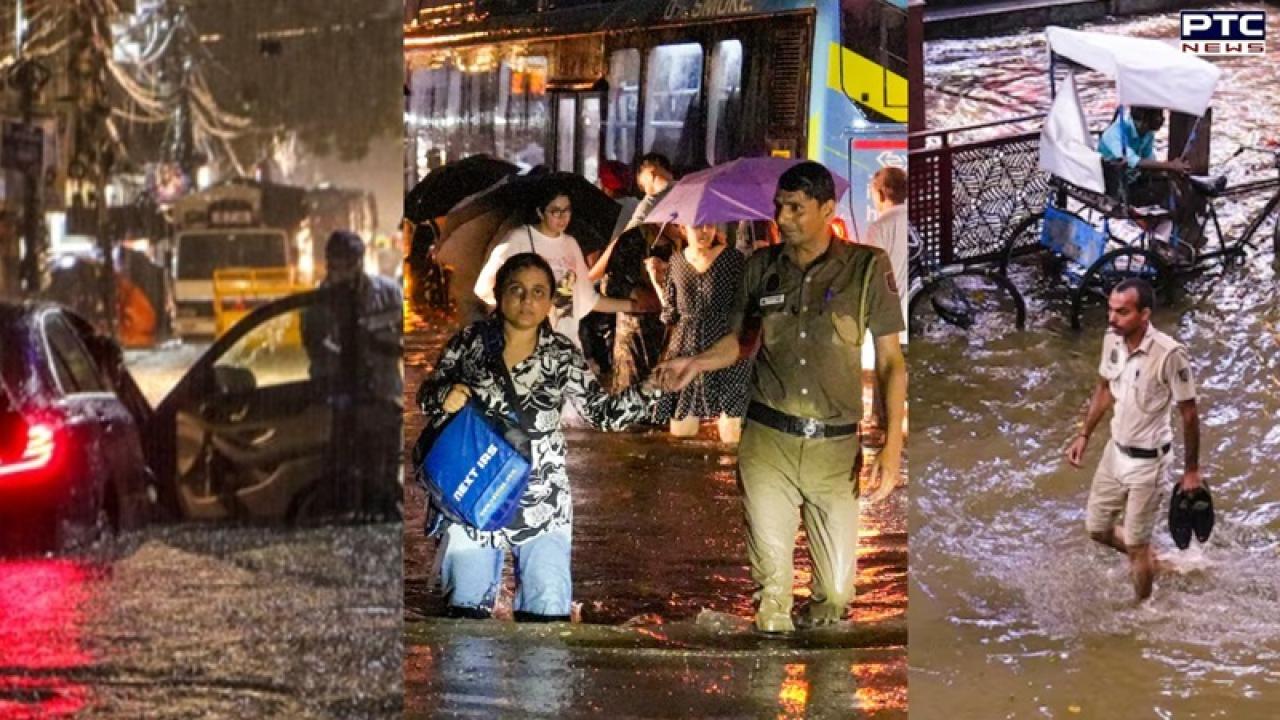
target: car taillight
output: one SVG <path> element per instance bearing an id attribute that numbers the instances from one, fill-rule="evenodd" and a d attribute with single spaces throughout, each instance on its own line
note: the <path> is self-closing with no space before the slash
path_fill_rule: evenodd
<path id="1" fill-rule="evenodd" d="M 27 426 L 25 447 L 18 459 L 0 463 L 0 477 L 10 476 L 44 469 L 52 464 L 57 448 L 57 432 L 53 425 L 41 421 Z"/>

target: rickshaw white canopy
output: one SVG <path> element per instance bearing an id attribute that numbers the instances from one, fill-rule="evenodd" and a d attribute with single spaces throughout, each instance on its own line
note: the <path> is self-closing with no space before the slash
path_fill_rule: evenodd
<path id="1" fill-rule="evenodd" d="M 1119 104 L 1127 106 L 1143 106 L 1164 108 L 1201 117 L 1208 109 L 1221 69 L 1195 55 L 1181 52 L 1175 47 L 1158 40 L 1072 30 L 1059 27 L 1047 27 L 1046 34 L 1051 52 L 1115 79 Z"/>
<path id="2" fill-rule="evenodd" d="M 1097 150 L 1076 93 L 1073 75 L 1068 75 L 1061 90 L 1057 95 L 1041 132 L 1040 141 L 1040 168 L 1053 175 L 1076 185 L 1100 193 L 1105 192 L 1105 181 L 1103 173 L 1101 155 Z"/>

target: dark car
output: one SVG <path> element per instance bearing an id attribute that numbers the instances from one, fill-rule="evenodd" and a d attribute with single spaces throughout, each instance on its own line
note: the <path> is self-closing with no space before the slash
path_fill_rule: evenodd
<path id="1" fill-rule="evenodd" d="M 39 303 L 0 303 L 0 510 L 0 542 L 5 547 L 61 547 L 91 538 L 104 529 L 130 529 L 148 520 L 155 483 L 143 455 L 139 421 L 141 409 L 136 386 L 122 388 L 106 367 L 119 350 L 95 335 L 89 323 L 55 305 Z"/>
<path id="2" fill-rule="evenodd" d="M 105 530 L 133 528 L 149 520 L 225 520 L 256 523 L 304 522 L 350 512 L 384 517 L 398 513 L 399 483 L 400 408 L 389 390 L 379 397 L 367 391 L 366 358 L 377 352 L 398 354 L 399 318 L 386 317 L 380 329 L 351 311 L 325 314 L 325 309 L 354 307 L 354 299 L 342 288 L 327 288 L 283 298 L 253 311 L 210 347 L 157 406 L 151 407 L 124 366 L 120 348 L 69 311 L 50 304 L 0 305 L 0 319 L 6 411 L 0 453 L 0 544 L 9 526 L 18 540 L 36 540 L 40 548 L 62 547 Z M 319 371 L 302 339 L 303 324 L 327 317 L 332 326 L 331 341 L 340 348 L 339 373 Z M 382 347 L 375 347 L 379 331 L 387 337 Z M 400 373 L 396 360 L 386 371 Z"/>

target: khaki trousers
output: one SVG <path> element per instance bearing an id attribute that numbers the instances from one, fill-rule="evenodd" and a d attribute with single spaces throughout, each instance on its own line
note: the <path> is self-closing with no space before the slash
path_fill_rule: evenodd
<path id="1" fill-rule="evenodd" d="M 752 421 L 746 421 L 739 450 L 739 480 L 743 494 L 752 577 L 759 588 L 755 595 L 758 625 L 790 616 L 793 600 L 793 558 L 796 534 L 802 517 L 806 529 L 813 568 L 809 614 L 811 620 L 828 622 L 842 619 L 854 592 L 859 512 L 855 468 L 860 449 L 857 435 L 823 439 L 807 439 L 787 434 Z"/>

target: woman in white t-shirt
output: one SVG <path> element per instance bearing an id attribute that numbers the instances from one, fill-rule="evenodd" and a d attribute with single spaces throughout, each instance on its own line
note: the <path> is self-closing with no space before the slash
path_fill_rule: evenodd
<path id="1" fill-rule="evenodd" d="M 575 239 L 566 233 L 571 218 L 572 208 L 570 196 L 563 188 L 548 184 L 535 200 L 530 224 L 516 228 L 494 247 L 487 259 L 474 287 L 475 295 L 491 307 L 495 307 L 494 284 L 497 271 L 508 257 L 523 252 L 533 252 L 544 258 L 553 269 L 556 282 L 556 301 L 551 320 L 556 331 L 567 336 L 575 346 L 581 348 L 578 332 L 578 322 L 590 312 L 642 312 L 655 309 L 633 299 L 618 299 L 603 297 L 596 290 L 589 276 L 589 270 L 580 247 Z"/>

